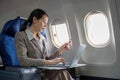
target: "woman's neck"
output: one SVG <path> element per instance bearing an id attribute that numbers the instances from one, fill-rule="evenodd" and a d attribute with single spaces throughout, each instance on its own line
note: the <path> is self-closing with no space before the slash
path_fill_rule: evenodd
<path id="1" fill-rule="evenodd" d="M 37 32 L 33 29 L 35 28 L 30 27 L 30 30 L 35 37 L 39 39 L 40 39 L 40 37 L 38 33 L 40 32 Z"/>

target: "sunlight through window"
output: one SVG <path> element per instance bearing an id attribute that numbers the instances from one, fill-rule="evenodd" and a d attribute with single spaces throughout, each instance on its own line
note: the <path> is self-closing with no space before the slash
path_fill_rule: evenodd
<path id="1" fill-rule="evenodd" d="M 95 11 L 90 13 L 86 16 L 85 21 L 85 23 L 86 37 L 89 43 L 93 46 L 98 46 L 96 47 L 104 46 L 109 42 L 110 36 L 109 28 L 108 21 L 106 17 L 102 12 L 96 11 L 95 13 Z"/>
<path id="2" fill-rule="evenodd" d="M 58 22 L 58 19 L 57 21 L 53 22 L 51 26 L 51 34 L 53 41 L 54 45 L 57 47 L 59 47 L 66 42 L 68 42 L 70 39 L 68 29 L 66 23 L 62 22 Z"/>

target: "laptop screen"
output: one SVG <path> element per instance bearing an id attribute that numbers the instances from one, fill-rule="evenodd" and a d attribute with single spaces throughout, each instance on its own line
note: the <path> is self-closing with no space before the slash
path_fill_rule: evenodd
<path id="1" fill-rule="evenodd" d="M 71 63 L 71 66 L 73 66 L 79 63 L 80 58 L 82 58 L 82 54 L 83 54 L 86 47 L 86 45 L 82 44 L 80 44 L 74 57 Z"/>

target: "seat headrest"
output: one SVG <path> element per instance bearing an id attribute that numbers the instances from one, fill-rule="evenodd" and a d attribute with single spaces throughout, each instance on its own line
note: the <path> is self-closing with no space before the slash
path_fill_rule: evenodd
<path id="1" fill-rule="evenodd" d="M 17 19 L 11 20 L 11 22 L 4 24 L 7 26 L 8 26 L 5 32 L 6 34 L 12 37 L 14 37 L 16 32 L 19 32 L 22 24 L 23 24 L 25 20 L 24 19 L 20 19 L 20 17 L 15 18 Z"/>

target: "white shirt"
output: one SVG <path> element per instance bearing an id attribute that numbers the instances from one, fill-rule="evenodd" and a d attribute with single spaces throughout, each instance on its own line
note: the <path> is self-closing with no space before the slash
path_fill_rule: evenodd
<path id="1" fill-rule="evenodd" d="M 27 35 L 29 40 L 35 39 L 38 43 L 40 47 L 42 52 L 44 51 L 43 41 L 44 37 L 40 34 L 37 36 L 40 36 L 40 39 L 36 38 L 30 30 L 31 29 L 26 29 L 25 31 Z"/>

